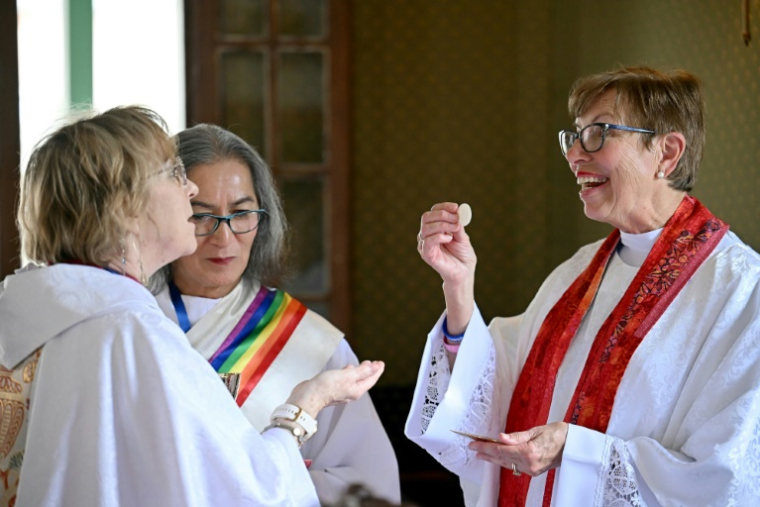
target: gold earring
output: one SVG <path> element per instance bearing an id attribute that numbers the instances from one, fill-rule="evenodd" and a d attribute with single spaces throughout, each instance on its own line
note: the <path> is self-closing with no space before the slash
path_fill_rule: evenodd
<path id="1" fill-rule="evenodd" d="M 121 272 L 122 276 L 124 276 L 126 272 L 126 254 L 124 245 L 123 240 L 120 239 L 119 241 L 121 252 Z"/>

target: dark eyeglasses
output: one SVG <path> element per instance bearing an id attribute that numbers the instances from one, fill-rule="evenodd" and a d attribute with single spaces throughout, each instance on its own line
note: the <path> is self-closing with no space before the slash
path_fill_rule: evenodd
<path id="1" fill-rule="evenodd" d="M 653 135 L 657 132 L 653 130 L 605 123 L 592 123 L 577 132 L 566 130 L 559 131 L 559 139 L 561 150 L 565 157 L 577 140 L 580 140 L 582 148 L 588 153 L 593 153 L 602 149 L 607 134 L 610 129 Z"/>
<path id="2" fill-rule="evenodd" d="M 262 209 L 242 211 L 225 216 L 219 216 L 207 213 L 192 214 L 191 220 L 195 225 L 195 236 L 208 236 L 214 234 L 221 222 L 226 222 L 230 229 L 235 234 L 242 234 L 250 232 L 256 229 L 261 221 L 267 214 L 266 210 Z"/>

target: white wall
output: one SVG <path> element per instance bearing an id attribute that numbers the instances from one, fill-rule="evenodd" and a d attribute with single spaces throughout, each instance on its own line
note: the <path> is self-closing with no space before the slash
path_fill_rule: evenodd
<path id="1" fill-rule="evenodd" d="M 66 114 L 69 107 L 68 47 L 66 31 L 67 19 L 66 0 L 17 0 L 18 24 L 19 81 L 21 156 L 21 169 L 25 168 L 30 154 L 34 146 L 45 134 L 54 122 Z"/>
<path id="2" fill-rule="evenodd" d="M 111 0 L 93 0 L 93 107 L 100 112 L 116 105 L 141 104 L 152 108 L 164 117 L 173 134 L 185 127 L 184 38 L 182 0 L 133 0 L 126 2 Z M 34 145 L 69 111 L 68 0 L 17 0 L 18 18 L 21 148 L 21 166 L 23 171 Z"/>
<path id="3" fill-rule="evenodd" d="M 110 0 L 93 0 L 93 103 L 99 111 L 118 105 L 139 104 L 148 106 L 165 118 L 173 134 L 185 128 L 185 86 L 183 4 L 182 0 L 132 0 L 125 2 Z"/>

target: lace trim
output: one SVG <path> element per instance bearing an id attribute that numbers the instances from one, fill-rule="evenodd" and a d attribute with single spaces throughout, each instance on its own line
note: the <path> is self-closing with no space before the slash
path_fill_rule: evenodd
<path id="1" fill-rule="evenodd" d="M 497 423 L 493 421 L 492 412 L 496 365 L 495 360 L 495 352 L 492 348 L 481 372 L 479 382 L 471 394 L 468 405 L 469 409 L 456 429 L 463 432 L 488 435 L 496 433 L 498 429 L 490 427 Z M 432 355 L 425 400 L 423 405 L 421 426 L 423 433 L 427 430 L 429 423 L 448 389 L 451 376 L 447 354 L 441 342 Z M 452 445 L 447 448 L 437 457 L 441 464 L 450 469 L 455 469 L 467 466 L 475 455 L 466 447 L 470 440 L 464 437 L 453 436 Z"/>
<path id="2" fill-rule="evenodd" d="M 638 485 L 634 465 L 623 441 L 615 438 L 611 438 L 611 445 L 607 446 L 609 450 L 609 458 L 603 461 L 608 468 L 601 477 L 605 477 L 603 491 L 603 502 L 595 504 L 614 507 L 646 507 L 646 503 L 641 496 Z"/>
<path id="3" fill-rule="evenodd" d="M 426 432 L 432 418 L 448 388 L 451 376 L 448 358 L 442 340 L 432 354 L 426 391 L 422 412 L 421 430 L 423 434 Z"/>

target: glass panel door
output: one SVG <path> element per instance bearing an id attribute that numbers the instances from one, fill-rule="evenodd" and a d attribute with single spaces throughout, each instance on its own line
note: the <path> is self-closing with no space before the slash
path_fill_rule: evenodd
<path id="1" fill-rule="evenodd" d="M 324 58 L 321 51 L 280 52 L 278 84 L 278 115 L 280 122 L 282 144 L 281 159 L 283 164 L 291 163 L 316 164 L 325 162 L 325 124 L 324 120 L 325 102 L 324 92 L 325 88 L 323 67 Z"/>
<path id="2" fill-rule="evenodd" d="M 271 166 L 279 185 L 290 227 L 290 262 L 292 277 L 278 284 L 312 309 L 323 314 L 346 333 L 350 333 L 348 238 L 348 123 L 348 88 L 349 0 L 185 0 L 188 77 L 188 125 L 204 122 L 217 124 L 238 134 L 256 149 Z"/>
<path id="3" fill-rule="evenodd" d="M 327 33 L 326 13 L 327 13 L 327 0 L 279 0 L 280 24 L 280 34 L 284 36 L 307 37 L 324 37 Z"/>
<path id="4" fill-rule="evenodd" d="M 250 37 L 263 37 L 268 34 L 269 14 L 269 2 L 266 0 L 220 0 L 220 10 L 219 19 L 220 33 L 227 35 L 236 35 Z"/>
<path id="5" fill-rule="evenodd" d="M 229 129 L 244 139 L 260 153 L 266 159 L 266 107 L 265 103 L 266 91 L 266 78 L 265 57 L 261 51 L 236 51 L 222 53 L 220 58 L 221 80 L 219 101 L 221 105 L 221 126 Z"/>

